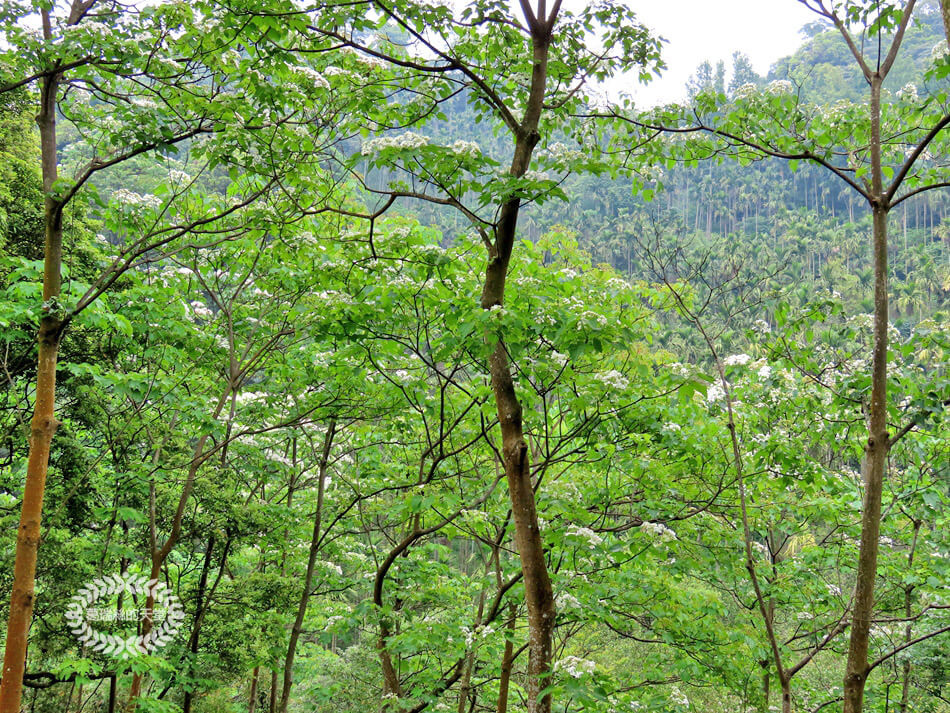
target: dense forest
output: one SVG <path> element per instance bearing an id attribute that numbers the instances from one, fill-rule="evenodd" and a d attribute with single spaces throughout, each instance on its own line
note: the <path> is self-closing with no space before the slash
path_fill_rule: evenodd
<path id="1" fill-rule="evenodd" d="M 0 615 L 4 623 L 0 713 L 543 713 L 950 712 L 950 0 L 797 0 L 814 12 L 797 51 L 760 76 L 739 46 L 730 61 L 700 64 L 676 104 L 641 107 L 611 86 L 663 80 L 665 41 L 637 19 L 637 2 L 370 0 L 176 0 L 128 5 L 109 0 L 9 0 L 0 4 Z"/>

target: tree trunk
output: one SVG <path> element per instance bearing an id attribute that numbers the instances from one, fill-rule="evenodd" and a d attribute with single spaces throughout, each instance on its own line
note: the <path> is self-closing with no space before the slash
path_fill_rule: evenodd
<path id="1" fill-rule="evenodd" d="M 248 713 L 255 713 L 257 706 L 257 700 L 256 702 L 259 677 L 259 671 L 260 667 L 256 666 L 253 670 L 249 698 Z"/>
<path id="2" fill-rule="evenodd" d="M 950 46 L 950 0 L 941 0 L 941 12 L 948 46 Z"/>
<path id="3" fill-rule="evenodd" d="M 881 168 L 880 113 L 881 76 L 875 74 L 871 86 L 871 146 L 873 251 L 875 284 L 874 303 L 874 325 L 872 359 L 872 384 L 868 435 L 863 464 L 864 494 L 862 510 L 860 547 L 844 687 L 844 713 L 861 713 L 868 670 L 869 633 L 874 604 L 874 589 L 876 576 L 884 473 L 889 449 L 886 415 L 886 375 L 888 332 L 887 206 L 883 202 L 883 181 Z"/>
<path id="4" fill-rule="evenodd" d="M 515 527 L 515 541 L 522 569 L 528 618 L 529 654 L 527 690 L 527 713 L 550 713 L 551 694 L 541 696 L 552 661 L 555 610 L 553 592 L 547 568 L 539 526 L 529 464 L 529 451 L 522 424 L 522 407 L 516 394 L 503 338 L 500 334 L 489 359 L 491 381 L 502 438 L 502 453 Z M 523 121 L 518 128 L 510 175 L 522 177 L 529 168 L 534 148 L 539 140 L 538 127 L 544 97 L 551 26 L 544 18 L 530 22 L 531 26 L 534 64 L 530 92 Z M 488 310 L 504 304 L 505 283 L 517 229 L 520 199 L 514 196 L 503 204 L 495 230 L 495 239 L 490 251 L 481 300 L 482 308 Z"/>
<path id="5" fill-rule="evenodd" d="M 44 312 L 38 331 L 38 365 L 35 400 L 30 432 L 28 461 L 15 554 L 15 560 L 0 693 L 0 713 L 20 713 L 23 674 L 25 670 L 28 634 L 32 618 L 35 587 L 35 578 L 45 487 L 52 439 L 58 425 L 55 415 L 55 391 L 58 350 L 64 322 L 57 302 L 61 289 L 62 243 L 62 206 L 53 196 L 53 185 L 57 178 L 57 157 L 55 115 L 59 75 L 53 75 L 44 79 L 41 86 L 41 105 L 37 120 L 40 133 L 43 186 L 46 194 L 44 210 L 45 233 L 43 286 Z M 50 23 L 49 12 L 43 10 L 44 31 L 48 34 Z"/>
<path id="6" fill-rule="evenodd" d="M 501 665 L 497 706 L 497 713 L 507 713 L 509 684 L 513 666 L 513 654 L 514 650 L 512 638 L 514 632 L 516 620 L 516 608 L 513 602 L 509 604 L 509 616 L 507 625 L 508 633 L 504 649 Z"/>
<path id="7" fill-rule="evenodd" d="M 191 665 L 194 665 L 194 658 L 198 651 L 199 634 L 203 611 L 205 607 L 205 595 L 215 539 L 213 534 L 209 539 L 199 579 L 196 601 L 196 614 L 189 643 L 189 649 L 192 655 Z M 184 713 L 190 713 L 194 694 L 191 690 L 185 690 L 182 709 Z M 225 558 L 227 553 L 225 550 Z"/>
<path id="8" fill-rule="evenodd" d="M 330 450 L 336 430 L 336 420 L 330 419 L 324 439 L 319 469 L 317 504 L 303 588 L 294 623 L 291 630 L 287 653 L 285 657 L 282 688 L 279 706 L 279 713 L 286 713 L 293 681 L 292 672 L 296 648 L 302 628 L 311 593 L 314 569 L 321 542 L 321 522 L 326 480 Z"/>

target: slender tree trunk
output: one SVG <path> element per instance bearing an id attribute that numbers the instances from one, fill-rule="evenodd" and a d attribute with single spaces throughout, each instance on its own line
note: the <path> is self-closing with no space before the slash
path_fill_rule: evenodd
<path id="1" fill-rule="evenodd" d="M 22 682 L 26 664 L 27 644 L 34 603 L 35 579 L 45 487 L 52 439 L 58 425 L 54 412 L 56 375 L 58 352 L 64 321 L 57 302 L 61 289 L 62 241 L 62 205 L 52 197 L 53 185 L 57 178 L 57 155 L 55 117 L 59 75 L 52 75 L 42 80 L 40 109 L 37 119 L 40 133 L 43 186 L 46 194 L 44 212 L 45 234 L 43 287 L 44 311 L 38 330 L 38 364 L 35 400 L 30 432 L 28 461 L 15 554 L 15 560 L 0 693 L 0 713 L 20 713 Z M 50 35 L 50 12 L 43 10 L 44 31 Z"/>
<path id="2" fill-rule="evenodd" d="M 110 678 L 108 704 L 107 713 L 115 713 L 117 709 L 117 675 L 113 674 Z"/>
<path id="3" fill-rule="evenodd" d="M 509 686 L 513 665 L 513 654 L 514 650 L 512 637 L 514 632 L 516 620 L 516 608 L 513 602 L 509 604 L 509 615 L 507 625 L 508 632 L 502 658 L 499 682 L 499 686 L 497 708 L 497 713 L 507 713 Z"/>
<path id="4" fill-rule="evenodd" d="M 884 474 L 889 446 L 886 415 L 886 376 L 889 315 L 888 304 L 887 207 L 884 203 L 883 181 L 881 169 L 880 102 L 882 78 L 875 74 L 871 84 L 871 145 L 873 253 L 875 286 L 874 295 L 874 325 L 872 359 L 872 384 L 868 436 L 863 465 L 864 494 L 862 512 L 860 547 L 847 661 L 844 682 L 844 713 L 861 713 L 863 704 L 863 696 L 868 673 L 868 653 L 870 625 L 874 606 L 874 589 L 876 576 Z"/>
<path id="5" fill-rule="evenodd" d="M 248 709 L 248 713 L 254 713 L 257 709 L 257 695 L 260 667 L 258 665 L 253 669 L 250 689 Z"/>
<path id="6" fill-rule="evenodd" d="M 515 527 L 515 541 L 522 569 L 528 618 L 529 650 L 527 693 L 527 713 L 550 713 L 551 694 L 541 695 L 552 661 L 555 614 L 554 599 L 539 527 L 529 464 L 529 450 L 524 434 L 521 405 L 516 394 L 504 340 L 500 336 L 489 359 L 491 381 L 502 437 L 502 453 Z M 531 23 L 534 64 L 530 92 L 524 118 L 518 130 L 510 175 L 522 177 L 529 168 L 534 148 L 539 140 L 538 126 L 544 98 L 551 28 L 548 21 L 541 18 Z M 515 196 L 503 204 L 495 230 L 495 238 L 489 257 L 481 300 L 481 307 L 486 310 L 504 304 L 506 276 L 516 236 L 520 199 Z"/>
<path id="7" fill-rule="evenodd" d="M 278 678 L 278 674 L 276 670 L 271 671 L 271 683 L 269 697 L 269 713 L 276 713 L 278 699 L 277 694 Z"/>
<path id="8" fill-rule="evenodd" d="M 205 594 L 215 540 L 213 534 L 209 539 L 201 572 L 199 577 L 196 606 L 197 610 L 189 643 L 189 649 L 192 655 L 192 665 L 194 665 L 194 658 L 197 653 L 201 621 L 204 608 Z M 194 694 L 191 690 L 185 690 L 183 702 L 183 713 L 190 713 Z"/>
<path id="9" fill-rule="evenodd" d="M 321 521 L 330 450 L 336 430 L 336 420 L 330 419 L 324 439 L 319 469 L 317 504 L 304 584 L 290 636 L 287 653 L 285 657 L 282 688 L 279 706 L 279 713 L 286 713 L 293 681 L 292 671 L 296 648 L 302 628 L 312 590 L 313 575 L 321 540 Z"/>

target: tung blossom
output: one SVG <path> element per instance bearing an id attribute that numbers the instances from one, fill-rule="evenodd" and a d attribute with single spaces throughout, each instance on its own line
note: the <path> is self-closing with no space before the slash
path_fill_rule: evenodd
<path id="1" fill-rule="evenodd" d="M 429 144 L 429 138 L 413 132 L 406 132 L 398 136 L 384 136 L 375 138 L 363 143 L 361 150 L 361 154 L 365 156 L 372 155 L 381 151 L 389 149 L 410 150 L 420 148 Z"/>
<path id="2" fill-rule="evenodd" d="M 794 93 L 794 86 L 789 80 L 774 80 L 764 87 L 766 92 L 773 95 L 788 94 Z"/>
<path id="3" fill-rule="evenodd" d="M 723 361 L 724 365 L 728 366 L 745 365 L 752 359 L 748 354 L 736 354 L 727 356 Z"/>
<path id="4" fill-rule="evenodd" d="M 644 521 L 640 526 L 643 531 L 653 535 L 664 541 L 676 540 L 677 539 L 675 531 L 661 523 L 648 521 Z"/>
<path id="5" fill-rule="evenodd" d="M 756 94 L 758 90 L 757 86 L 753 83 L 747 82 L 737 88 L 734 93 L 734 98 L 739 99 L 747 98 Z"/>
<path id="6" fill-rule="evenodd" d="M 112 199 L 118 203 L 128 206 L 145 208 L 150 209 L 156 209 L 162 205 L 162 200 L 157 196 L 150 194 L 140 194 L 121 187 L 112 193 Z"/>
<path id="7" fill-rule="evenodd" d="M 569 656 L 556 662 L 554 668 L 555 671 L 562 670 L 573 678 L 580 678 L 586 674 L 593 674 L 596 669 L 596 664 L 592 661 L 573 656 Z"/>

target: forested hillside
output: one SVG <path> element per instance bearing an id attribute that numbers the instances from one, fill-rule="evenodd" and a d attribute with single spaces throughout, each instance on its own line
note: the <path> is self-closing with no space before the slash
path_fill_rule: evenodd
<path id="1" fill-rule="evenodd" d="M 357 1 L 170 1 L 140 5 L 74 0 L 0 3 L 0 619 L 5 626 L 0 713 L 478 713 L 756 712 L 950 713 L 950 1 L 800 0 L 815 13 L 798 50 L 760 77 L 739 45 L 730 65 L 700 64 L 680 105 L 638 107 L 609 87 L 663 80 L 663 41 L 637 18 L 637 3 Z"/>

